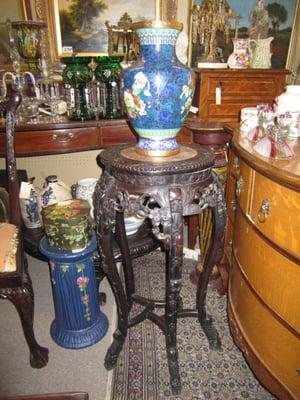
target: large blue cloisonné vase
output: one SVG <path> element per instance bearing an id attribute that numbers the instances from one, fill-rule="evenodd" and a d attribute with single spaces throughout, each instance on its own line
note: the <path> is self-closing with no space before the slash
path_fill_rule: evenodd
<path id="1" fill-rule="evenodd" d="M 177 22 L 149 21 L 144 21 L 133 24 L 139 39 L 141 56 L 138 60 L 123 72 L 124 94 L 124 99 L 129 119 L 139 138 L 136 149 L 139 153 L 150 156 L 159 157 L 170 156 L 179 152 L 180 147 L 176 140 L 176 136 L 185 121 L 191 105 L 194 87 L 194 73 L 177 59 L 175 51 L 176 40 L 182 28 L 182 24 Z"/>

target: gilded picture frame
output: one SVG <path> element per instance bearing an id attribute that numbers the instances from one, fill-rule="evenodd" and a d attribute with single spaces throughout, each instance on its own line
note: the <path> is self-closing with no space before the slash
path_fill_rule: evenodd
<path id="1" fill-rule="evenodd" d="M 49 31 L 49 41 L 51 56 L 52 60 L 57 60 L 62 57 L 69 57 L 74 52 L 79 56 L 95 56 L 113 54 L 122 54 L 122 51 L 109 51 L 112 47 L 113 38 L 109 38 L 107 28 L 107 22 L 109 26 L 117 26 L 124 13 L 129 14 L 133 22 L 143 19 L 147 16 L 147 19 L 160 19 L 169 20 L 176 19 L 177 9 L 177 0 L 152 0 L 149 2 L 141 2 L 137 0 L 130 0 L 125 2 L 122 9 L 119 3 L 114 0 L 102 0 L 107 7 L 95 23 L 102 27 L 102 40 L 99 35 L 98 45 L 94 46 L 88 35 L 84 38 L 84 34 L 80 39 L 80 46 L 76 46 L 72 45 L 72 40 L 68 42 L 64 35 L 66 31 L 62 29 L 62 18 L 60 18 L 60 13 L 66 0 L 51 0 L 51 3 L 44 0 L 35 0 L 40 6 L 40 8 L 44 8 L 43 16 L 47 15 L 47 19 Z M 114 6 L 117 2 L 119 7 Z"/>
<path id="2" fill-rule="evenodd" d="M 51 4 L 53 16 L 56 42 L 56 51 L 58 57 L 64 57 L 69 56 L 75 53 L 79 56 L 89 56 L 108 55 L 109 51 L 109 38 L 107 24 L 117 26 L 119 21 L 126 11 L 131 17 L 133 22 L 144 18 L 143 15 L 147 15 L 151 19 L 155 19 L 156 7 L 156 0 L 152 0 L 146 3 L 133 0 L 128 1 L 121 4 L 115 0 L 103 0 L 102 4 L 102 8 L 97 15 L 88 21 L 80 20 L 76 20 L 76 11 L 72 10 L 66 0 L 52 0 Z"/>
<path id="3" fill-rule="evenodd" d="M 283 7 L 283 14 L 279 15 L 279 24 L 275 29 L 273 24 L 275 20 L 270 18 L 269 32 L 268 36 L 273 36 L 274 38 L 271 45 L 272 57 L 271 61 L 272 63 L 271 67 L 276 69 L 281 68 L 291 69 L 295 52 L 297 37 L 300 26 L 299 18 L 300 10 L 300 0 L 264 0 L 266 6 L 276 3 L 279 8 L 278 13 L 282 12 L 279 7 Z M 240 16 L 238 23 L 238 37 L 248 37 L 248 30 L 250 23 L 250 15 L 257 3 L 257 0 L 250 0 L 246 2 L 242 2 L 239 0 L 228 0 L 229 7 Z M 192 13 L 193 7 L 197 4 L 201 4 L 202 0 L 191 0 L 189 8 L 190 17 L 189 18 L 189 63 L 191 67 L 197 67 L 197 60 L 201 50 L 199 45 L 193 43 L 192 30 Z M 229 35 L 229 41 L 224 45 L 224 39 L 220 41 L 220 47 L 222 51 L 222 61 L 226 62 L 228 57 L 233 50 L 232 40 L 236 33 L 233 20 Z"/>

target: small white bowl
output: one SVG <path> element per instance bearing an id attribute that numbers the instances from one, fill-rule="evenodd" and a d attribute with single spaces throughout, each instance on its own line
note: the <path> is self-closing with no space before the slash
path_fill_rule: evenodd
<path id="1" fill-rule="evenodd" d="M 144 222 L 144 218 L 142 218 L 134 216 L 129 216 L 131 217 L 127 217 L 124 219 L 125 225 L 126 234 L 128 235 L 132 235 L 136 233 L 139 228 L 143 223 Z"/>

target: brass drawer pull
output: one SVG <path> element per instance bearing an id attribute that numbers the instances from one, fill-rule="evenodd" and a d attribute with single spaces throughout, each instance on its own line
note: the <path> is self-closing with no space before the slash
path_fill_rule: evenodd
<path id="1" fill-rule="evenodd" d="M 57 142 L 62 143 L 66 143 L 68 142 L 75 137 L 74 133 L 73 132 L 69 132 L 67 133 L 62 134 L 58 134 L 54 133 L 52 136 L 52 139 Z"/>
<path id="2" fill-rule="evenodd" d="M 234 157 L 232 165 L 234 170 L 237 171 L 239 171 L 240 163 L 240 161 L 238 157 Z"/>
<path id="3" fill-rule="evenodd" d="M 270 203 L 268 199 L 264 199 L 262 202 L 261 206 L 258 212 L 258 220 L 260 223 L 264 223 L 266 220 L 266 219 L 270 212 Z"/>
<path id="4" fill-rule="evenodd" d="M 237 207 L 237 203 L 236 199 L 234 199 L 230 201 L 230 207 L 233 212 L 235 212 Z"/>
<path id="5" fill-rule="evenodd" d="M 237 197 L 240 196 L 241 193 L 244 188 L 244 181 L 242 177 L 241 176 L 237 179 L 236 184 L 236 195 Z"/>

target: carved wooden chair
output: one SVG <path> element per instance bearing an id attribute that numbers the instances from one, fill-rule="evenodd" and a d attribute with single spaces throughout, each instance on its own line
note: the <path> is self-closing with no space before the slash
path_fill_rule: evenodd
<path id="1" fill-rule="evenodd" d="M 34 305 L 34 297 L 32 285 L 30 277 L 28 273 L 28 267 L 23 246 L 22 234 L 21 217 L 19 202 L 19 186 L 16 165 L 14 142 L 16 111 L 21 101 L 21 96 L 13 92 L 10 97 L 0 102 L 0 109 L 6 116 L 5 120 L 6 128 L 6 163 L 7 185 L 9 196 L 9 223 L 0 223 L 0 298 L 10 300 L 16 308 L 19 314 L 26 341 L 29 347 L 30 353 L 30 363 L 33 368 L 42 368 L 48 363 L 48 349 L 41 347 L 36 341 L 33 329 Z M 6 323 L 2 318 L 1 323 Z"/>

